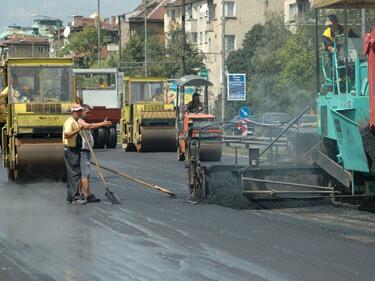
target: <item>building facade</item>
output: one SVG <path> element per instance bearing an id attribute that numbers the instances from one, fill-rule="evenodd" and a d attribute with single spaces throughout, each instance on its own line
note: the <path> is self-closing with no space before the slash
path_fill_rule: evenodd
<path id="1" fill-rule="evenodd" d="M 208 70 L 208 78 L 214 85 L 209 93 L 209 97 L 211 104 L 219 95 L 222 88 L 222 30 L 221 26 L 222 18 L 222 0 L 186 0 L 185 13 L 185 26 L 187 35 L 190 43 L 196 46 L 206 57 L 205 64 Z M 265 22 L 267 12 L 273 12 L 283 14 L 284 8 L 284 2 L 280 0 L 224 0 L 225 32 L 225 56 L 227 57 L 230 52 L 241 48 L 246 33 L 256 24 Z M 182 0 L 169 0 L 165 5 L 164 28 L 166 38 L 168 43 L 169 35 L 173 29 L 181 26 L 182 20 Z"/>
<path id="2" fill-rule="evenodd" d="M 284 3 L 284 12 L 285 24 L 291 27 L 292 31 L 296 25 L 297 26 L 303 19 L 304 15 L 310 11 L 311 7 L 312 1 L 308 0 L 285 0 Z"/>

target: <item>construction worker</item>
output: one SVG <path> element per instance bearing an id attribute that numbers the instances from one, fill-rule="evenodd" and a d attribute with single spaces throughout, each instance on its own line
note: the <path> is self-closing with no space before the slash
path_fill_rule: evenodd
<path id="1" fill-rule="evenodd" d="M 90 114 L 91 109 L 89 105 L 85 104 L 84 103 L 83 108 L 82 117 L 78 120 L 78 124 L 84 128 L 80 133 L 82 137 L 82 148 L 80 158 L 81 178 L 80 185 L 81 189 L 79 192 L 87 203 L 91 203 L 100 202 L 101 200 L 94 195 L 90 190 L 89 184 L 90 168 L 91 154 L 89 146 L 92 148 L 94 144 L 94 139 L 91 133 L 91 129 L 96 129 L 102 127 L 111 126 L 112 122 L 107 120 L 107 118 L 103 121 L 99 123 L 87 123 L 86 121 Z M 86 140 L 89 142 L 87 144 Z"/>
<path id="2" fill-rule="evenodd" d="M 192 101 L 190 101 L 187 105 L 187 110 L 190 112 L 199 112 L 203 111 L 203 104 L 200 100 L 200 96 L 199 93 L 195 92 L 192 96 Z"/>
<path id="3" fill-rule="evenodd" d="M 63 133 L 64 155 L 67 173 L 67 194 L 66 201 L 76 204 L 83 204 L 86 202 L 77 196 L 76 198 L 76 191 L 80 181 L 81 176 L 80 161 L 80 157 L 82 142 L 79 132 L 83 129 L 84 126 L 78 124 L 78 120 L 81 118 L 82 114 L 83 107 L 79 104 L 71 104 L 71 117 L 66 120 L 63 127 Z"/>
<path id="4" fill-rule="evenodd" d="M 327 16 L 325 24 L 326 28 L 323 33 L 322 38 L 325 49 L 327 51 L 332 54 L 333 52 L 334 54 L 334 41 L 336 36 L 344 34 L 344 29 L 339 23 L 339 21 L 336 15 L 332 14 Z M 350 27 L 347 32 L 349 38 L 358 38 L 358 35 L 354 33 L 352 29 Z M 338 49 L 342 44 L 342 42 L 336 42 Z"/>

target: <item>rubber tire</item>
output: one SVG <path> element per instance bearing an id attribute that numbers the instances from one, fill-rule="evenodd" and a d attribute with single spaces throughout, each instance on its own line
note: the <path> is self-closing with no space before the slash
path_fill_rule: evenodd
<path id="1" fill-rule="evenodd" d="M 110 149 L 116 148 L 117 144 L 117 132 L 116 127 L 109 127 L 111 128 L 106 128 L 107 133 L 106 140 L 106 146 L 109 150 Z"/>
<path id="2" fill-rule="evenodd" d="M 104 148 L 107 134 L 106 129 L 100 128 L 94 131 L 94 148 L 101 149 L 103 149 Z"/>

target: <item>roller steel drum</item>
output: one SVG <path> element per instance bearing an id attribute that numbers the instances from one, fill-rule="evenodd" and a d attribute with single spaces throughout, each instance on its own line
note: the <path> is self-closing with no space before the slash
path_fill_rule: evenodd
<path id="1" fill-rule="evenodd" d="M 29 140 L 20 140 L 20 144 L 17 147 L 17 156 L 16 179 L 17 181 L 26 182 L 44 179 L 59 181 L 64 181 L 66 178 L 66 169 L 64 161 L 64 149 L 60 139 L 58 140 L 44 140 L 33 139 Z"/>
<path id="2" fill-rule="evenodd" d="M 214 141 L 210 142 L 211 141 L 204 142 L 204 141 L 200 143 L 200 161 L 205 161 L 210 162 L 219 161 L 221 160 L 222 150 L 222 144 L 223 143 Z"/>
<path id="3" fill-rule="evenodd" d="M 174 126 L 140 126 L 141 136 L 141 144 L 137 147 L 139 151 L 144 152 L 176 152 L 176 131 Z"/>

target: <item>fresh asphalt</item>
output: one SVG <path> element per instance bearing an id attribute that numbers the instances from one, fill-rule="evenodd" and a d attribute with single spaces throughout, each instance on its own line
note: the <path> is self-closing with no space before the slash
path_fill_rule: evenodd
<path id="1" fill-rule="evenodd" d="M 101 203 L 76 206 L 65 203 L 65 185 L 61 183 L 37 183 L 22 185 L 7 183 L 5 170 L 0 169 L 0 280 L 145 280 L 341 280 L 375 280 L 375 245 L 373 241 L 375 216 L 366 217 L 368 239 L 356 239 L 355 234 L 349 237 L 334 228 L 322 227 L 318 221 L 292 217 L 282 213 L 266 211 L 236 210 L 213 205 L 202 204 L 194 205 L 188 203 L 183 163 L 177 161 L 175 153 L 127 153 L 117 149 L 96 151 L 102 165 L 121 170 L 131 175 L 167 188 L 176 193 L 178 198 L 172 199 L 165 195 L 113 175 L 106 173 L 111 189 L 123 199 L 122 205 L 111 205 L 105 197 L 102 185 L 96 173 L 92 172 L 92 187 L 96 195 L 104 199 Z M 345 218 L 340 211 L 335 210 L 334 222 Z M 352 221 L 356 228 L 359 222 Z"/>

